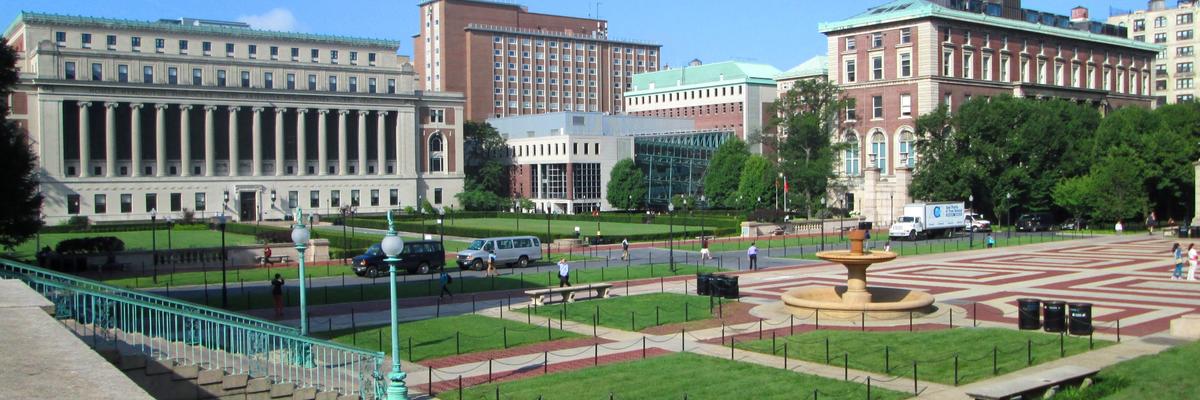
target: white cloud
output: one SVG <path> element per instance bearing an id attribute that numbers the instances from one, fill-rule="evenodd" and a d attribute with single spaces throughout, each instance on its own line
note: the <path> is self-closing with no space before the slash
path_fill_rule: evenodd
<path id="1" fill-rule="evenodd" d="M 282 31 L 290 31 L 295 30 L 297 23 L 296 19 L 290 10 L 283 8 L 275 8 L 262 14 L 256 15 L 241 16 L 236 20 L 249 24 L 252 28 L 260 29 Z"/>

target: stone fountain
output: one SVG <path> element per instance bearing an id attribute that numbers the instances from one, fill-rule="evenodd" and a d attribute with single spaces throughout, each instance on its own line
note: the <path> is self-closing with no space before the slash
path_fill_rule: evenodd
<path id="1" fill-rule="evenodd" d="M 922 291 L 867 286 L 867 268 L 873 264 L 891 261 L 897 257 L 896 253 L 888 251 L 876 251 L 864 250 L 865 230 L 854 230 L 847 233 L 851 245 L 848 251 L 842 250 L 818 252 L 816 256 L 824 260 L 839 263 L 847 268 L 847 282 L 846 286 L 798 288 L 787 291 L 781 297 L 789 312 L 798 315 L 810 315 L 814 311 L 819 311 L 822 317 L 844 318 L 859 317 L 865 310 L 873 319 L 882 319 L 908 317 L 913 313 L 924 314 L 931 311 L 934 297 Z"/>

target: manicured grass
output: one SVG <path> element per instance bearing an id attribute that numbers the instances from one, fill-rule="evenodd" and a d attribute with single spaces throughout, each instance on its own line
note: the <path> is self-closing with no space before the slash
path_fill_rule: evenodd
<path id="1" fill-rule="evenodd" d="M 48 233 L 40 235 L 40 244 L 54 249 L 58 242 L 69 239 L 92 237 L 116 237 L 124 242 L 126 250 L 148 250 L 152 248 L 152 237 L 156 237 L 158 249 L 163 250 L 168 249 L 168 233 L 163 228 L 153 232 L 151 230 L 135 231 L 104 232 L 58 233 Z M 205 230 L 171 230 L 170 239 L 171 248 L 202 248 L 221 247 L 221 235 L 219 231 Z M 234 246 L 255 244 L 254 236 L 226 232 L 225 236 L 226 246 Z M 37 251 L 38 239 L 32 238 L 14 249 L 17 257 L 32 258 Z"/>
<path id="2" fill-rule="evenodd" d="M 501 269 L 506 274 L 495 278 L 469 278 L 454 274 L 454 281 L 449 287 L 455 295 L 501 290 L 540 288 L 557 284 L 556 270 L 527 271 L 521 270 L 508 271 Z M 576 285 L 594 282 L 610 282 L 622 280 L 663 277 L 700 273 L 715 272 L 715 268 L 676 263 L 677 270 L 673 273 L 665 263 L 647 266 L 577 269 L 572 272 L 571 282 Z M 386 299 L 389 291 L 386 278 L 381 278 L 372 283 L 341 286 L 314 287 L 309 289 L 307 299 L 309 305 L 333 304 Z M 236 310 L 271 308 L 273 303 L 269 286 L 240 293 L 234 291 L 229 298 L 229 309 Z M 400 275 L 405 281 L 398 285 L 398 296 L 404 298 L 437 295 L 440 289 L 438 281 L 425 279 L 408 282 L 408 275 Z M 218 306 L 221 302 L 219 288 L 212 287 L 207 300 L 202 292 L 172 293 L 175 297 L 212 306 Z M 299 293 L 295 281 L 288 281 L 286 289 L 285 303 L 289 305 L 299 304 Z M 231 288 L 238 287 L 236 283 L 230 283 Z"/>
<path id="3" fill-rule="evenodd" d="M 605 299 L 587 300 L 569 304 L 565 303 L 553 304 L 542 307 L 521 309 L 522 312 L 533 313 L 539 317 L 562 318 L 576 322 L 592 324 L 598 310 L 600 316 L 598 325 L 618 329 L 637 331 L 647 328 L 661 325 L 708 319 L 712 318 L 713 311 L 709 306 L 717 304 L 706 296 L 697 296 L 674 293 L 654 293 L 632 296 L 622 296 Z M 717 297 L 714 301 L 724 301 Z"/>
<path id="4" fill-rule="evenodd" d="M 514 381 L 481 385 L 464 390 L 463 399 L 494 398 L 497 385 L 502 399 L 570 398 L 575 399 L 616 399 L 744 399 L 810 399 L 814 390 L 819 391 L 821 399 L 866 399 L 866 385 L 782 370 L 754 364 L 733 361 L 689 353 L 677 353 L 643 360 L 623 362 L 552 374 Z M 908 394 L 872 387 L 871 399 L 907 399 Z M 442 398 L 458 398 L 447 392 Z"/>
<path id="5" fill-rule="evenodd" d="M 1060 335 L 995 328 L 958 328 L 937 331 L 911 332 L 868 332 L 833 330 L 821 330 L 781 338 L 750 341 L 735 344 L 740 348 L 763 353 L 783 355 L 785 342 L 788 347 L 788 357 L 822 363 L 827 363 L 826 338 L 829 344 L 828 364 L 841 366 L 847 356 L 850 368 L 912 378 L 913 361 L 917 362 L 918 379 L 948 384 L 954 384 L 954 356 L 958 354 L 958 383 L 962 384 L 993 377 L 993 348 L 996 352 L 996 373 L 1001 374 L 1027 368 L 1027 356 L 1032 355 L 1032 366 L 1060 358 Z M 1089 351 L 1089 337 L 1065 337 L 1063 344 L 1067 356 Z M 1093 343 L 1097 348 L 1111 345 L 1111 342 L 1097 340 Z M 1032 342 L 1032 352 L 1026 347 Z"/>
<path id="6" fill-rule="evenodd" d="M 544 235 L 547 230 L 546 220 L 534 217 L 519 219 L 519 230 L 516 218 L 458 218 L 445 220 L 447 226 L 464 227 L 486 229 L 502 229 L 521 232 L 532 235 Z M 662 233 L 670 232 L 672 226 L 663 224 L 645 224 L 601 221 L 599 228 L 603 236 L 607 239 L 618 242 L 623 235 Z M 593 221 L 551 220 L 550 225 L 551 234 L 566 235 L 574 235 L 574 227 L 578 226 L 582 236 L 594 236 L 598 225 Z M 698 234 L 702 228 L 696 226 L 688 226 L 686 231 Z M 684 226 L 678 224 L 674 226 L 674 232 L 684 232 Z M 707 228 L 710 232 L 712 227 Z"/>
<path id="7" fill-rule="evenodd" d="M 1096 377 L 1094 385 L 1086 389 L 1070 388 L 1053 397 L 1054 400 L 1131 399 L 1180 400 L 1195 399 L 1200 391 L 1200 382 L 1195 378 L 1196 360 L 1200 360 L 1200 343 L 1193 342 L 1152 355 L 1143 356 L 1119 363 L 1102 369 Z"/>
<path id="8" fill-rule="evenodd" d="M 407 322 L 399 324 L 401 354 L 407 361 L 417 361 L 460 354 L 507 348 L 559 339 L 582 337 L 580 335 L 550 327 L 532 325 L 514 321 L 469 314 Z M 317 334 L 317 336 L 367 349 L 390 353 L 391 326 L 361 328 L 357 331 L 346 330 Z"/>
<path id="9" fill-rule="evenodd" d="M 219 271 L 195 272 L 159 273 L 157 284 L 149 277 L 143 276 L 103 280 L 107 284 L 129 288 L 146 288 L 172 286 L 203 285 L 206 279 L 208 284 L 220 284 L 222 278 Z M 288 280 L 298 279 L 298 267 L 294 265 L 276 267 L 244 269 L 235 269 L 227 271 L 227 279 L 234 282 L 261 282 L 271 280 L 275 274 L 279 274 Z M 353 272 L 348 265 L 339 265 L 333 266 L 306 266 L 306 273 L 311 278 L 338 276 L 344 274 L 353 276 Z"/>

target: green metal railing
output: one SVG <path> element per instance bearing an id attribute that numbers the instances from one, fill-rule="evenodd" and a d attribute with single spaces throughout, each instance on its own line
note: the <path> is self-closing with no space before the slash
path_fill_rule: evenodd
<path id="1" fill-rule="evenodd" d="M 106 294 L 159 306 L 171 308 L 216 319 L 274 331 L 295 334 L 300 334 L 298 328 L 267 321 L 250 316 L 145 292 L 126 289 L 79 277 L 21 263 L 6 259 L 0 259 L 0 274 L 14 274 L 14 277 L 31 277 L 53 282 L 59 282 L 67 286 L 87 291 Z"/>
<path id="2" fill-rule="evenodd" d="M 274 329 L 277 324 L 249 323 L 231 320 L 230 315 L 253 322 L 253 318 L 214 310 L 181 301 L 186 309 L 134 297 L 132 292 L 118 289 L 79 278 L 65 279 L 61 274 L 5 260 L 0 276 L 20 279 L 55 304 L 56 318 L 75 321 L 75 333 L 94 346 L 115 348 L 125 354 L 138 353 L 161 360 L 170 360 L 181 365 L 196 365 L 206 370 L 221 370 L 234 375 L 244 374 L 254 378 L 268 378 L 275 383 L 291 383 L 299 387 L 369 399 L 382 399 L 385 384 L 383 365 L 385 354 L 303 336 L 291 331 Z"/>

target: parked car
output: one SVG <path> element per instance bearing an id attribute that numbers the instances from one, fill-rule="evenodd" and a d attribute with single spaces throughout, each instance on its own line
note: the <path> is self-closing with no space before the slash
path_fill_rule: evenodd
<path id="1" fill-rule="evenodd" d="M 966 215 L 967 230 L 975 232 L 989 232 L 992 230 L 991 226 L 991 222 L 983 218 L 981 214 L 969 212 Z"/>
<path id="2" fill-rule="evenodd" d="M 1079 230 L 1084 228 L 1087 224 L 1087 220 L 1083 218 L 1070 218 L 1060 225 L 1060 229 L 1065 230 Z"/>
<path id="3" fill-rule="evenodd" d="M 456 262 L 460 268 L 480 270 L 485 269 L 489 253 L 495 251 L 497 265 L 525 267 L 541 259 L 540 239 L 532 236 L 515 236 L 513 237 L 503 237 L 476 239 L 466 249 L 459 252 L 456 258 Z"/>
<path id="4" fill-rule="evenodd" d="M 1027 231 L 1031 232 L 1052 230 L 1055 226 L 1055 222 L 1053 214 L 1046 212 L 1035 212 L 1021 215 L 1016 223 L 1016 229 L 1019 231 Z"/>
<path id="5" fill-rule="evenodd" d="M 399 256 L 400 260 L 397 264 L 397 270 L 403 270 L 410 274 L 426 274 L 444 268 L 445 264 L 445 254 L 441 242 L 429 240 L 405 241 L 403 250 Z M 388 274 L 389 267 L 385 261 L 387 257 L 378 243 L 368 248 L 365 253 L 353 258 L 352 269 L 356 275 L 364 277 L 380 277 Z"/>

